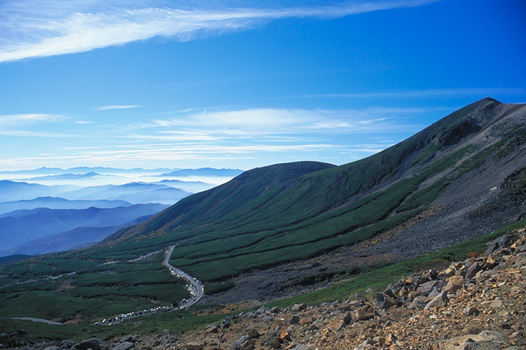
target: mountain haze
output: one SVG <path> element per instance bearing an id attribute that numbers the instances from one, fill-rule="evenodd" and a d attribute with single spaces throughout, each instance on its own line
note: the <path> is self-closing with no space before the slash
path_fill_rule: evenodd
<path id="1" fill-rule="evenodd" d="M 139 204 L 124 207 L 108 208 L 98 208 L 92 207 L 85 209 L 56 209 L 40 208 L 28 210 L 18 210 L 0 215 L 0 238 L 2 242 L 0 246 L 2 250 L 0 254 L 7 255 L 5 252 L 12 248 L 19 246 L 31 241 L 55 234 L 67 232 L 81 227 L 102 228 L 121 225 L 132 222 L 136 218 L 157 213 L 167 207 L 159 204 Z M 119 227 L 113 227 L 115 231 Z M 112 232 L 103 231 L 107 234 Z"/>
<path id="2" fill-rule="evenodd" d="M 153 215 L 145 215 L 131 221 L 116 225 L 110 226 L 88 227 L 77 227 L 69 231 L 62 232 L 48 235 L 44 237 L 31 240 L 8 250 L 0 251 L 0 257 L 6 255 L 32 255 L 45 254 L 83 248 L 96 244 L 123 227 L 135 225 L 148 219 Z M 130 216 L 125 216 L 129 218 Z"/>
<path id="3" fill-rule="evenodd" d="M 39 208 L 58 209 L 83 209 L 91 207 L 104 208 L 112 208 L 126 206 L 131 206 L 132 204 L 128 202 L 120 200 L 69 200 L 57 197 L 48 197 L 40 197 L 30 200 L 23 200 L 11 202 L 6 202 L 0 203 L 0 214 L 2 214 L 17 210 L 27 210 Z"/>

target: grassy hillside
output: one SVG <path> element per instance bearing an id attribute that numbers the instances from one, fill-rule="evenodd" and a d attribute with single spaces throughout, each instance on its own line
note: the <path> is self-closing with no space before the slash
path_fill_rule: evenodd
<path id="1" fill-rule="evenodd" d="M 249 171 L 225 185 L 186 199 L 165 211 L 144 225 L 125 230 L 110 238 L 133 249 L 139 249 L 139 245 L 147 244 L 155 246 L 173 242 L 179 242 L 172 263 L 185 269 L 206 281 L 222 280 L 248 270 L 313 256 L 366 239 L 409 220 L 429 207 L 449 184 L 484 164 L 487 160 L 507 152 L 516 152 L 516 138 L 511 137 L 509 127 L 496 132 L 493 142 L 467 142 L 470 138 L 498 122 L 511 112 L 500 109 L 501 104 L 491 99 L 485 99 L 459 110 L 405 141 L 367 159 L 337 167 L 313 163 L 297 163 L 277 165 Z M 111 253 L 102 246 L 104 254 Z"/>
<path id="2" fill-rule="evenodd" d="M 312 162 L 280 164 L 248 171 L 222 186 L 188 197 L 142 224 L 119 231 L 96 247 L 68 253 L 39 257 L 0 266 L 3 278 L 0 282 L 0 316 L 12 315 L 24 300 L 34 302 L 22 289 L 31 286 L 39 300 L 54 300 L 71 305 L 70 311 L 27 309 L 23 316 L 50 317 L 56 313 L 55 318 L 93 320 L 106 312 L 158 304 L 176 302 L 180 295 L 167 295 L 165 288 L 184 291 L 160 264 L 162 257 L 158 254 L 139 264 L 121 263 L 102 268 L 101 264 L 113 260 L 124 261 L 177 244 L 170 262 L 208 284 L 207 291 L 224 289 L 233 287 L 231 278 L 245 272 L 329 253 L 340 247 L 367 241 L 390 230 L 406 231 L 417 222 L 428 218 L 424 214 L 432 208 L 439 207 L 456 220 L 479 222 L 479 218 L 501 225 L 515 221 L 517 210 L 524 210 L 524 169 L 526 165 L 526 105 L 504 105 L 493 99 L 484 99 L 457 111 L 401 143 L 368 158 L 341 166 Z M 427 240 L 430 236 L 442 246 L 482 235 L 486 229 L 456 232 L 454 228 L 441 227 L 429 220 L 425 242 L 417 242 L 420 246 L 428 244 L 427 251 L 434 249 Z M 91 300 L 97 300 L 110 309 L 94 311 Z M 52 282 L 44 279 L 45 275 L 72 274 Z M 421 231 L 416 230 L 408 246 L 419 240 Z M 466 198 L 477 198 L 476 203 L 465 202 Z M 456 195 L 467 190 L 465 198 Z M 20 285 L 32 279 L 39 281 Z"/>
<path id="3" fill-rule="evenodd" d="M 327 301 L 344 300 L 355 293 L 365 294 L 365 290 L 372 287 L 376 290 L 384 290 L 389 283 L 395 282 L 400 278 L 422 270 L 438 264 L 446 265 L 453 261 L 459 261 L 484 251 L 487 247 L 488 242 L 502 235 L 526 227 L 526 219 L 475 239 L 423 256 L 399 262 L 395 264 L 370 266 L 352 271 L 339 271 L 346 274 L 345 281 L 336 283 L 329 287 L 302 295 L 275 301 L 267 304 L 268 307 L 289 307 L 298 303 L 305 303 L 311 305 L 319 304 Z M 0 331 L 6 333 L 5 337 L 0 336 L 0 340 L 4 344 L 8 344 L 17 340 L 22 340 L 30 342 L 40 342 L 44 340 L 67 339 L 79 340 L 94 337 L 107 340 L 133 334 L 147 335 L 160 333 L 167 329 L 183 332 L 203 328 L 211 324 L 218 324 L 229 315 L 237 315 L 242 310 L 237 310 L 230 313 L 216 312 L 212 313 L 204 312 L 197 313 L 184 310 L 139 318 L 131 322 L 126 322 L 108 327 L 72 323 L 67 325 L 54 325 L 3 318 L 0 327 Z M 7 338 L 18 329 L 25 329 L 27 334 L 17 338 Z M 209 310 L 215 309 L 210 305 Z"/>

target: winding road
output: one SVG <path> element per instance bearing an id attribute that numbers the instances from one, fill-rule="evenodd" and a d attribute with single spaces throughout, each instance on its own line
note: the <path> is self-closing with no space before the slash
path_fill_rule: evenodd
<path id="1" fill-rule="evenodd" d="M 177 277 L 185 279 L 188 283 L 187 288 L 192 296 L 189 300 L 184 300 L 179 304 L 179 308 L 187 308 L 193 305 L 199 301 L 203 297 L 204 293 L 204 289 L 203 285 L 200 281 L 181 270 L 173 266 L 168 262 L 171 256 L 176 245 L 172 245 L 165 252 L 165 257 L 162 263 L 162 265 L 169 269 L 171 274 Z"/>
<path id="2" fill-rule="evenodd" d="M 184 278 L 187 282 L 187 289 L 191 296 L 189 299 L 184 299 L 179 303 L 177 307 L 171 306 L 163 306 L 120 314 L 96 323 L 102 325 L 110 325 L 115 324 L 130 318 L 164 312 L 188 308 L 198 302 L 204 296 L 204 288 L 201 282 L 180 269 L 176 268 L 169 263 L 169 260 L 175 248 L 175 244 L 165 249 L 164 258 L 162 265 L 166 267 L 175 278 Z M 147 256 L 151 256 L 161 251 L 157 251 L 139 258 L 127 261 L 130 262 L 136 262 Z"/>
<path id="3" fill-rule="evenodd" d="M 204 295 L 204 289 L 203 285 L 200 281 L 181 270 L 171 265 L 169 260 L 176 246 L 176 245 L 167 247 L 164 253 L 164 258 L 162 265 L 166 267 L 175 278 L 184 278 L 187 282 L 186 286 L 191 296 L 189 299 L 184 299 L 179 302 L 177 306 L 164 306 L 154 307 L 147 309 L 120 314 L 94 324 L 107 325 L 115 324 L 133 317 L 143 316 L 157 313 L 177 310 L 187 308 L 197 303 Z M 59 325 L 61 323 L 43 319 L 27 317 L 9 317 L 15 319 Z M 158 250 L 125 262 L 129 263 L 134 263 L 148 258 L 162 251 Z M 47 276 L 47 279 L 55 280 L 64 276 L 73 275 L 81 271 L 89 269 L 85 268 L 63 275 Z M 33 279 L 30 280 L 0 287 L 1 288 L 7 287 L 12 285 L 35 282 L 43 279 Z M 110 265 L 121 262 L 122 261 L 110 261 L 96 266 Z"/>

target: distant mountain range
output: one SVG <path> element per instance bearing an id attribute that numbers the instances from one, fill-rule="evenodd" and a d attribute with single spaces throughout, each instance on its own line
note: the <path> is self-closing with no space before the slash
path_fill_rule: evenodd
<path id="1" fill-rule="evenodd" d="M 17 206 L 14 202 L 21 201 L 28 201 L 44 197 L 56 197 L 66 199 L 72 201 L 125 201 L 132 204 L 159 203 L 168 204 L 172 204 L 189 195 L 190 193 L 171 186 L 169 182 L 163 183 L 130 183 L 122 185 L 108 185 L 81 187 L 75 186 L 50 186 L 31 183 L 4 180 L 0 182 L 0 203 L 10 202 Z M 214 185 L 203 183 L 199 185 L 203 188 L 210 188 Z M 196 188 L 196 183 L 189 183 L 188 188 Z M 177 185 L 184 186 L 182 182 Z"/>
<path id="2" fill-rule="evenodd" d="M 30 200 L 23 200 L 11 202 L 4 202 L 0 203 L 0 214 L 2 214 L 18 210 L 27 210 L 39 208 L 58 209 L 83 209 L 91 207 L 104 208 L 110 208 L 130 206 L 133 205 L 127 201 L 119 200 L 68 200 L 63 198 L 53 197 L 40 197 Z"/>
<path id="3" fill-rule="evenodd" d="M 30 200 L 39 197 L 52 196 L 56 196 L 59 194 L 77 188 L 72 186 L 47 186 L 34 183 L 19 182 L 7 180 L 0 180 L 0 202 L 9 202 L 21 200 Z"/>
<path id="4" fill-rule="evenodd" d="M 10 174 L 59 175 L 86 175 L 91 174 L 91 176 L 105 174 L 142 173 L 162 174 L 162 176 L 213 176 L 226 177 L 237 176 L 244 171 L 237 169 L 224 169 L 206 168 L 192 169 L 162 168 L 150 169 L 136 168 L 130 169 L 103 167 L 76 167 L 67 169 L 42 167 L 37 169 L 30 170 L 0 171 L 0 174 Z"/>
<path id="5" fill-rule="evenodd" d="M 67 173 L 54 175 L 40 176 L 30 179 L 34 181 L 39 180 L 62 180 L 81 179 L 90 178 L 98 176 L 102 176 L 98 173 L 94 172 L 89 172 L 85 173 Z"/>
<path id="6" fill-rule="evenodd" d="M 107 173 L 113 174 L 118 173 L 143 173 L 145 172 L 162 173 L 170 171 L 179 170 L 179 169 L 160 168 L 156 169 L 145 169 L 141 168 L 125 169 L 121 168 L 101 167 L 77 167 L 65 169 L 57 168 L 41 167 L 41 168 L 29 170 L 4 171 L 0 171 L 0 174 L 53 174 L 76 173 L 86 173 L 91 172 L 102 173 L 106 174 Z"/>
<path id="7" fill-rule="evenodd" d="M 104 209 L 92 207 L 85 209 L 55 209 L 41 208 L 29 210 L 18 210 L 0 215 L 0 250 L 4 252 L 0 255 L 8 255 L 17 253 L 28 253 L 15 248 L 26 244 L 31 241 L 44 238 L 37 242 L 45 242 L 50 235 L 61 234 L 63 242 L 67 238 L 64 233 L 81 228 L 91 228 L 90 238 L 77 238 L 61 245 L 75 247 L 80 242 L 92 242 L 101 240 L 123 225 L 145 216 L 153 215 L 166 208 L 166 205 L 156 204 L 140 204 L 130 206 Z M 42 250 L 34 249 L 34 252 L 43 252 Z M 50 240 L 47 245 L 52 246 Z M 47 251 L 52 250 L 48 246 Z M 72 233 L 67 236 L 71 238 Z M 82 233 L 80 230 L 75 233 Z"/>
<path id="8" fill-rule="evenodd" d="M 237 169 L 226 169 L 204 168 L 198 169 L 183 169 L 161 174 L 160 176 L 167 177 L 178 177 L 199 176 L 224 177 L 232 177 L 240 175 L 244 171 Z"/>
<path id="9" fill-rule="evenodd" d="M 170 178 L 194 175 L 205 179 L 209 177 L 231 177 L 242 172 L 241 170 L 205 168 L 201 169 L 124 169 L 100 167 L 80 167 L 65 169 L 44 167 L 39 169 L 2 172 L 0 174 L 8 175 L 12 180 L 0 180 L 0 256 L 8 254 L 37 254 L 60 251 L 98 242 L 122 227 L 144 221 L 148 217 L 192 194 L 213 188 L 215 185 L 201 181 L 183 181 Z M 87 186 L 86 183 L 98 183 L 106 181 L 119 181 L 131 179 L 147 179 L 152 182 L 135 181 L 122 184 L 107 184 Z M 181 171 L 178 175 L 169 175 L 174 172 Z M 159 181 L 159 175 L 166 178 Z"/>
<path id="10" fill-rule="evenodd" d="M 99 200 L 101 199 L 126 201 L 134 204 L 145 203 L 153 203 L 172 204 L 191 194 L 185 191 L 160 183 L 129 183 L 122 185 L 114 185 L 92 186 L 79 189 L 67 192 L 61 194 L 62 197 L 73 200 Z"/>
<path id="11" fill-rule="evenodd" d="M 159 184 L 168 185 L 177 188 L 179 188 L 187 192 L 196 193 L 206 190 L 207 190 L 213 187 L 211 184 L 200 181 L 191 181 L 171 180 L 166 179 L 160 181 Z"/>
<path id="12" fill-rule="evenodd" d="M 131 226 L 142 222 L 150 218 L 154 214 L 137 217 L 137 219 L 118 225 L 98 227 L 81 227 L 75 228 L 69 231 L 48 235 L 42 238 L 33 239 L 15 247 L 10 249 L 0 250 L 0 257 L 14 255 L 30 255 L 45 254 L 64 251 L 74 249 L 78 249 L 90 246 L 99 242 L 118 230 L 126 226 Z"/>

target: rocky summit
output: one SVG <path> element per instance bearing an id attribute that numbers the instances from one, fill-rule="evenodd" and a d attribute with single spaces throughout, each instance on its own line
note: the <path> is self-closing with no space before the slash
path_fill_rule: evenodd
<path id="1" fill-rule="evenodd" d="M 289 308 L 269 308 L 262 306 L 256 310 L 228 317 L 203 329 L 182 334 L 169 330 L 156 335 L 131 335 L 103 342 L 97 339 L 90 339 L 76 343 L 68 340 L 55 344 L 40 344 L 33 348 L 42 350 L 75 349 L 109 349 L 118 350 L 137 349 L 236 350 L 269 349 L 307 350 L 324 349 L 487 349 L 524 349 L 526 344 L 526 239 L 526 227 L 510 232 L 490 243 L 485 254 L 450 264 L 447 268 L 439 270 L 429 269 L 406 277 L 378 292 L 369 290 L 363 295 L 352 295 L 346 300 L 339 300 L 314 306 L 302 304 L 297 304 Z"/>

